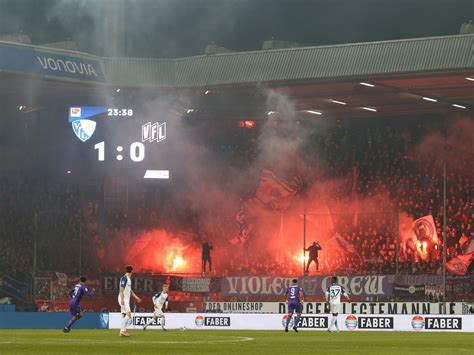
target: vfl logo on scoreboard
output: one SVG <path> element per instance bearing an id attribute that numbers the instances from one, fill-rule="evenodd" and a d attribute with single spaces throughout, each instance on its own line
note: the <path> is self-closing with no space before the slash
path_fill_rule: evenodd
<path id="1" fill-rule="evenodd" d="M 71 107 L 69 115 L 70 119 L 73 118 L 78 118 L 72 122 L 72 127 L 75 134 L 82 142 L 84 142 L 91 138 L 96 128 L 96 122 L 91 120 L 85 119 L 81 119 L 82 108 L 78 107 Z"/>
<path id="2" fill-rule="evenodd" d="M 107 111 L 107 108 L 103 107 L 69 107 L 69 113 L 68 120 L 72 125 L 73 131 L 77 137 L 83 142 L 84 142 L 91 138 L 94 133 L 96 129 L 97 123 L 94 121 L 87 118 L 103 113 Z"/>
<path id="3" fill-rule="evenodd" d="M 72 123 L 73 130 L 77 137 L 83 142 L 84 142 L 91 138 L 92 136 L 95 131 L 96 126 L 96 122 L 91 120 L 77 120 Z"/>
<path id="4" fill-rule="evenodd" d="M 161 124 L 157 122 L 153 124 L 149 122 L 143 125 L 142 126 L 142 142 L 160 142 L 166 139 L 166 122 L 161 123 Z"/>

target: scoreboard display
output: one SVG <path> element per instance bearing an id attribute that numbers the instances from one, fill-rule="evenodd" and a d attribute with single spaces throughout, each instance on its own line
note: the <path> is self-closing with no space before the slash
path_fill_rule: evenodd
<path id="1" fill-rule="evenodd" d="M 71 106 L 68 109 L 68 122 L 71 126 L 70 139 L 75 141 L 75 149 L 78 154 L 78 159 L 83 159 L 88 162 L 82 165 L 86 170 L 95 171 L 102 168 L 122 166 L 126 169 L 133 171 L 135 176 L 140 176 L 145 179 L 170 179 L 170 173 L 166 160 L 167 141 L 169 137 L 167 121 L 150 120 L 150 115 L 145 115 L 134 109 L 129 107 Z"/>

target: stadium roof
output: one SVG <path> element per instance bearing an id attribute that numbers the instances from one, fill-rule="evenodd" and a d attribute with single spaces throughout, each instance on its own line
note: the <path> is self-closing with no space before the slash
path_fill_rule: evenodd
<path id="1" fill-rule="evenodd" d="M 345 78 L 350 77 L 383 75 L 397 73 L 456 70 L 474 68 L 474 36 L 470 35 L 381 42 L 351 44 L 235 53 L 218 54 L 173 60 L 171 66 L 169 61 L 139 61 L 132 59 L 112 59 L 104 61 L 106 74 L 113 83 L 139 85 L 169 85 L 177 87 L 188 87 L 290 81 Z M 136 76 L 132 74 L 142 71 L 141 75 Z M 171 76 L 169 71 L 174 67 L 174 72 Z"/>
<path id="2" fill-rule="evenodd" d="M 452 36 L 337 45 L 221 54 L 207 55 L 178 59 L 141 59 L 119 58 L 99 58 L 81 53 L 47 48 L 0 42 L 0 51 L 4 60 L 0 59 L 0 71 L 28 72 L 30 68 L 24 67 L 20 70 L 11 67 L 10 61 L 18 59 L 22 52 L 30 54 L 32 49 L 38 55 L 66 55 L 79 61 L 88 59 L 97 62 L 104 75 L 103 82 L 113 85 L 134 86 L 151 86 L 183 88 L 255 83 L 343 78 L 434 71 L 445 71 L 469 70 L 474 68 L 474 35 L 458 35 Z M 60 70 L 56 73 L 46 72 L 43 75 L 68 79 Z M 11 54 L 11 47 L 24 49 Z M 87 81 L 87 77 L 78 79 Z"/>
<path id="3" fill-rule="evenodd" d="M 153 59 L 101 58 L 78 52 L 4 42 L 0 42 L 0 76 L 5 79 L 0 87 L 0 93 L 13 90 L 12 86 L 18 85 L 19 77 L 38 79 L 40 86 L 47 82 L 49 92 L 65 93 L 68 89 L 77 91 L 77 86 L 66 83 L 93 83 L 93 88 L 108 87 L 135 88 L 145 90 L 181 90 L 200 94 L 208 90 L 226 92 L 229 97 L 213 102 L 207 97 L 204 103 L 207 110 L 224 109 L 242 116 L 248 115 L 264 106 L 261 101 L 252 102 L 254 93 L 264 88 L 272 88 L 286 95 L 299 110 L 315 110 L 336 116 L 350 112 L 351 116 L 372 112 L 363 108 L 376 108 L 379 114 L 405 114 L 450 111 L 454 103 L 472 110 L 474 106 L 474 81 L 465 80 L 474 76 L 474 34 L 451 36 L 299 48 L 207 55 L 177 59 Z M 437 106 L 428 100 L 420 101 L 424 96 L 439 101 Z M 346 103 L 343 108 L 337 101 Z M 248 106 L 247 112 L 241 106 Z"/>

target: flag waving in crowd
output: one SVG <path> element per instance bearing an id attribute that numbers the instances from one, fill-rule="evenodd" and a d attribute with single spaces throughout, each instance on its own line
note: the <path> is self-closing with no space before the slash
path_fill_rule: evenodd
<path id="1" fill-rule="evenodd" d="M 243 201 L 241 199 L 241 205 L 239 210 L 234 220 L 237 225 L 238 225 L 239 229 L 238 233 L 231 238 L 229 242 L 234 245 L 240 245 L 245 244 L 249 237 L 251 232 L 256 224 L 252 223 L 248 223 L 245 216 L 244 205 Z"/>
<path id="2" fill-rule="evenodd" d="M 452 273 L 458 275 L 462 275 L 466 274 L 471 263 L 474 258 L 474 240 L 472 240 L 465 246 L 464 253 L 457 256 L 452 259 L 446 263 L 446 269 Z"/>
<path id="3" fill-rule="evenodd" d="M 327 240 L 326 243 L 327 244 L 345 253 L 356 253 L 354 246 L 345 239 L 338 233 L 335 233 L 333 237 Z"/>
<path id="4" fill-rule="evenodd" d="M 415 234 L 418 241 L 423 242 L 423 241 L 430 242 L 436 245 L 440 243 L 438 237 L 434 220 L 432 215 L 428 215 L 418 219 L 413 222 L 412 228 Z"/>
<path id="5" fill-rule="evenodd" d="M 287 181 L 277 176 L 272 172 L 270 170 L 264 169 L 261 174 L 260 178 L 260 182 L 256 192 L 256 198 L 265 205 L 275 210 L 285 210 L 290 206 L 296 193 L 303 187 L 303 181 L 301 177 L 294 177 L 292 181 Z"/>
<path id="6" fill-rule="evenodd" d="M 411 235 L 410 242 L 412 246 L 417 252 L 419 256 L 422 260 L 426 260 L 429 256 L 432 251 L 439 245 L 440 245 L 440 241 L 437 233 L 435 223 L 432 215 L 427 215 L 414 221 L 411 226 Z M 404 249 L 407 248 L 405 244 Z"/>
<path id="7" fill-rule="evenodd" d="M 469 254 L 462 254 L 452 259 L 446 263 L 446 269 L 452 273 L 456 275 L 462 275 L 466 274 L 474 256 L 473 252 Z"/>
<path id="8" fill-rule="evenodd" d="M 279 177 L 270 170 L 264 169 L 261 174 L 259 185 L 256 192 L 255 199 L 251 199 L 260 205 L 262 204 L 271 210 L 280 212 L 287 209 L 291 204 L 295 196 L 303 187 L 304 183 L 301 177 L 295 176 L 290 182 Z M 241 245 L 246 243 L 249 238 L 251 233 L 255 226 L 255 223 L 249 222 L 245 213 L 244 202 L 241 200 L 241 206 L 234 219 L 239 228 L 238 233 L 229 239 L 229 242 L 234 245 Z"/>

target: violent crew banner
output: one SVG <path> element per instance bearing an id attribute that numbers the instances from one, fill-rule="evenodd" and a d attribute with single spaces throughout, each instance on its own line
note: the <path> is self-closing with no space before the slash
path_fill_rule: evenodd
<path id="1" fill-rule="evenodd" d="M 224 296 L 241 296 L 264 295 L 284 295 L 286 289 L 291 283 L 292 277 L 251 276 L 236 276 L 222 278 L 221 291 Z M 342 276 L 338 278 L 340 284 L 346 288 L 350 295 L 363 297 L 376 296 L 391 296 L 393 293 L 393 275 L 370 275 L 368 276 Z M 331 276 L 315 276 L 313 277 L 306 277 L 299 280 L 306 295 L 311 296 L 324 296 L 325 292 L 331 281 Z"/>

